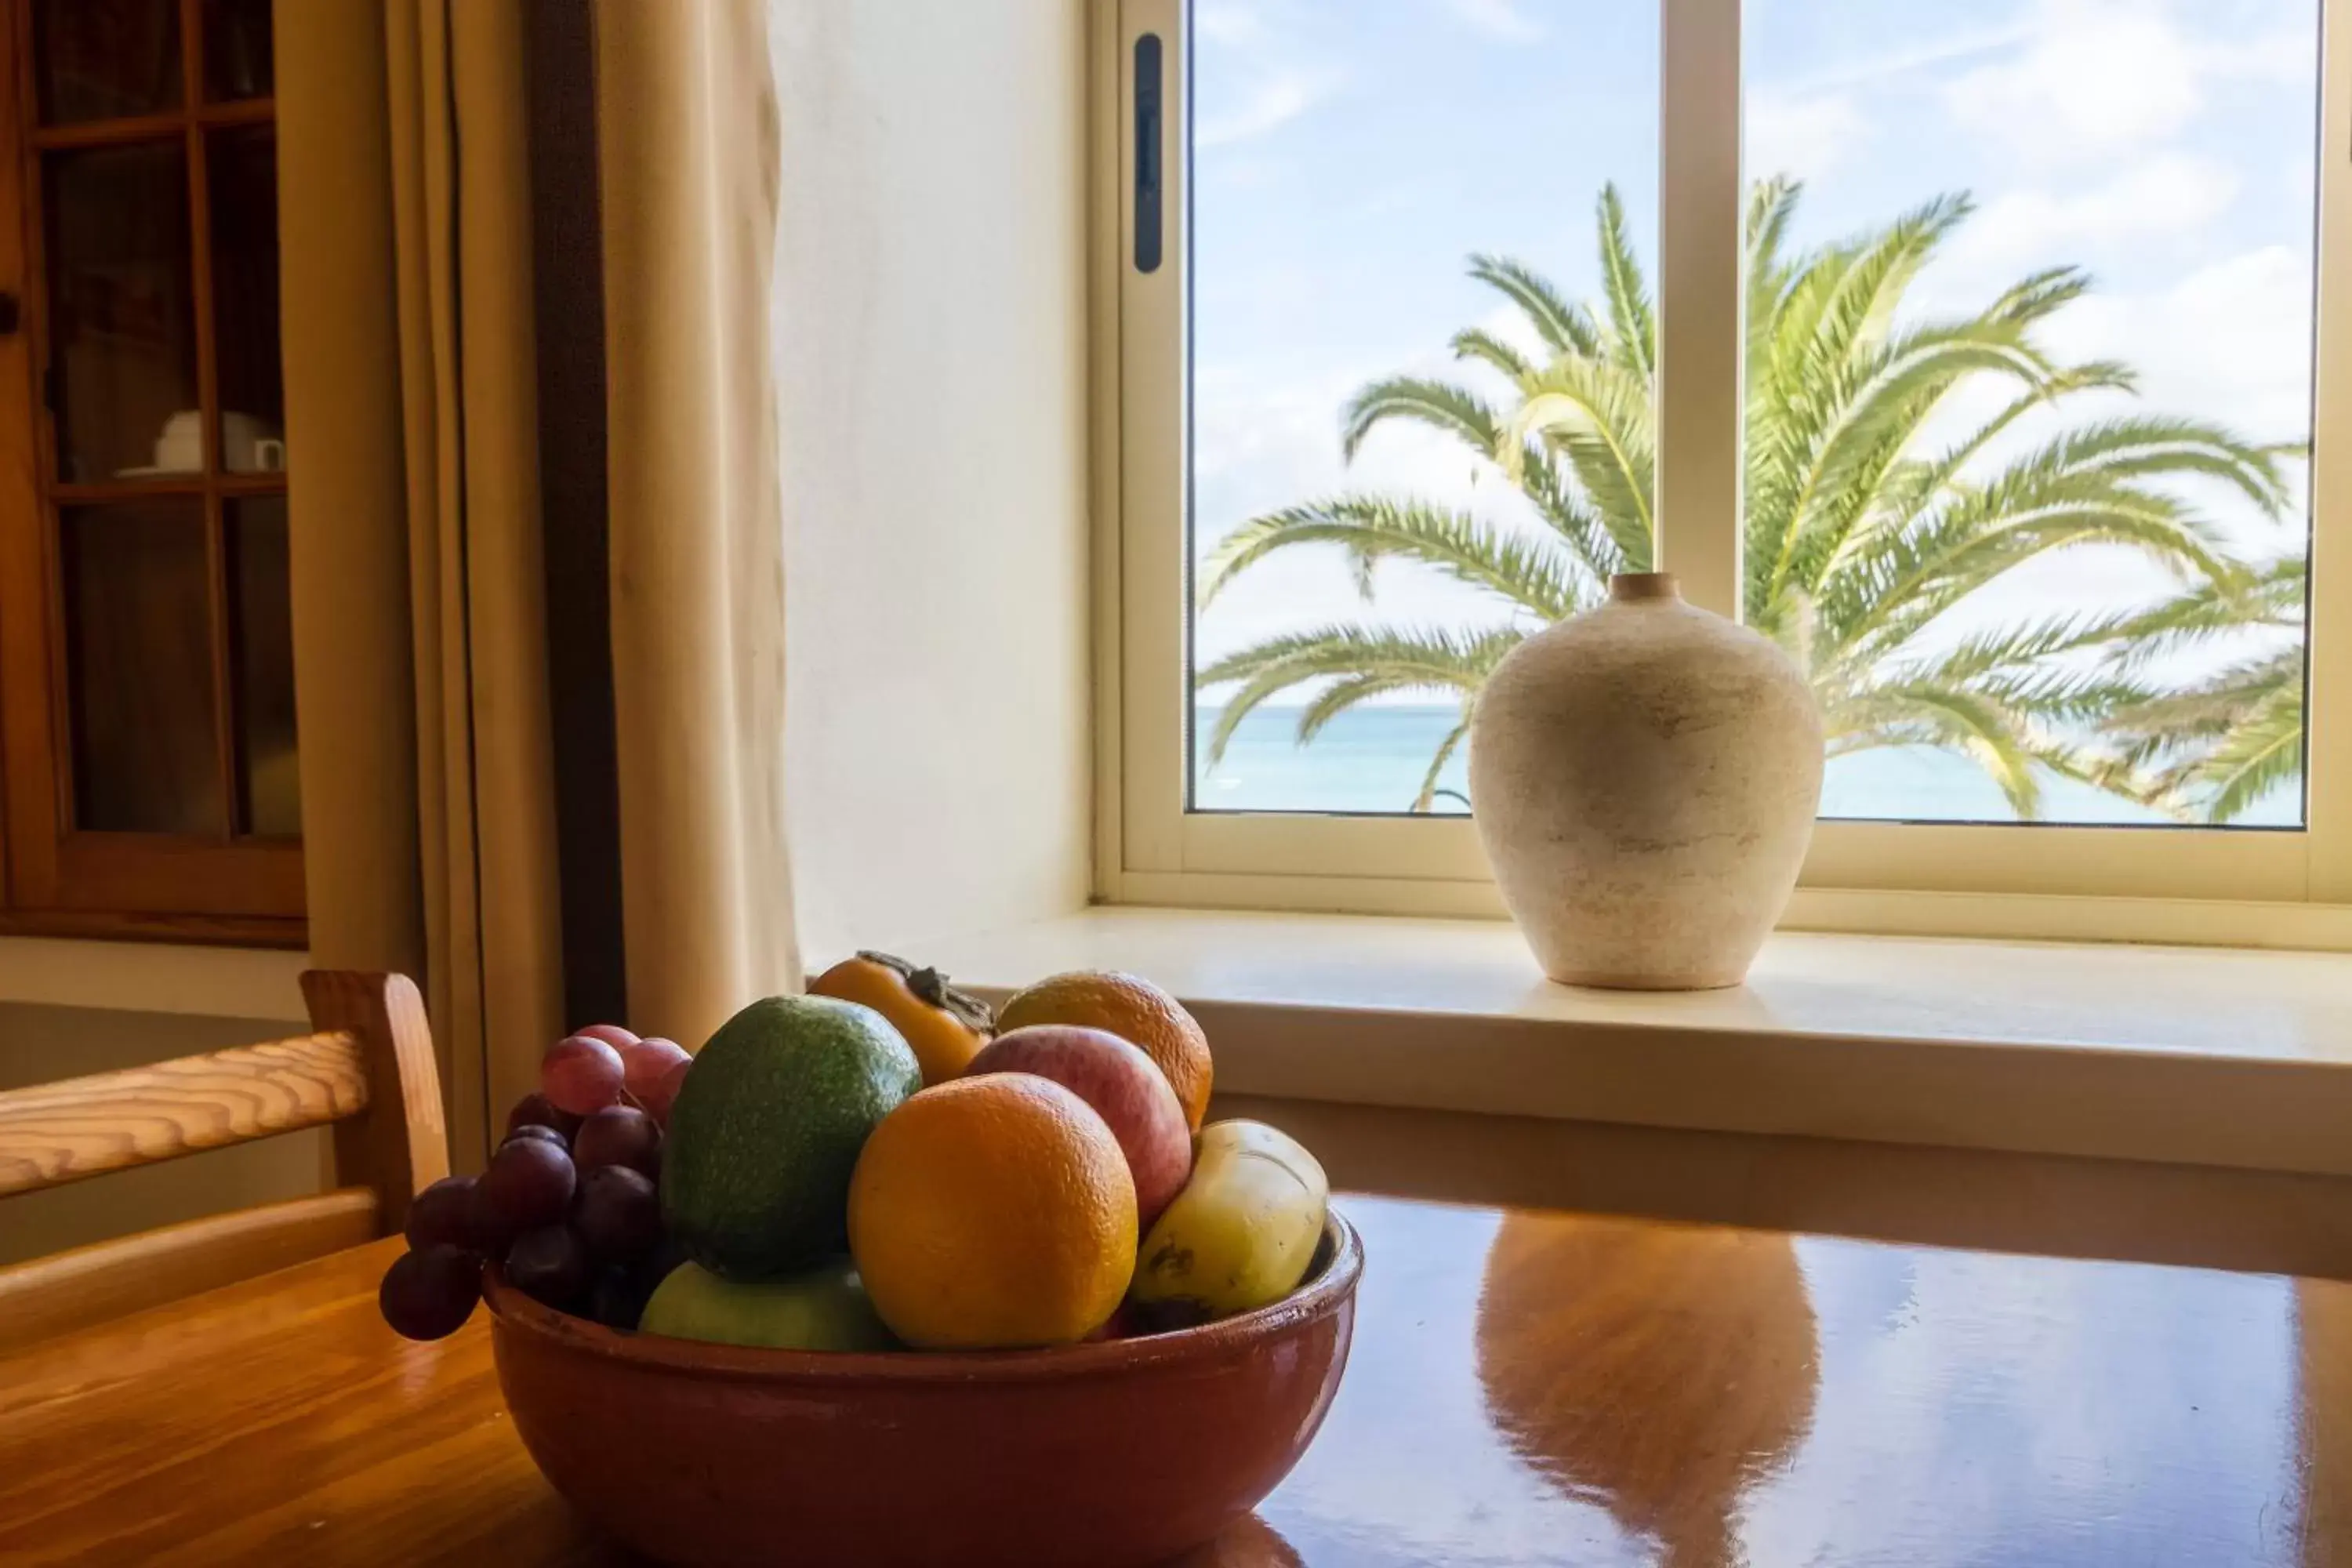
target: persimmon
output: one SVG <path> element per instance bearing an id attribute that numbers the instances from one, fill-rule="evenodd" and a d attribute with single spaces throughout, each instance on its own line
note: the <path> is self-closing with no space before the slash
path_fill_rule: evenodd
<path id="1" fill-rule="evenodd" d="M 827 969 L 808 985 L 808 993 L 866 1005 L 882 1014 L 902 1035 L 915 1053 L 926 1088 L 956 1079 L 994 1033 L 992 1012 L 983 1003 L 953 988 L 935 968 L 920 967 L 892 954 L 865 951 Z"/>

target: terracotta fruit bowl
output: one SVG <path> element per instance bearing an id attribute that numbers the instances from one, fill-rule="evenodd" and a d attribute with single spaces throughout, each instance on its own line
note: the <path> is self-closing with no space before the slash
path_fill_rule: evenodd
<path id="1" fill-rule="evenodd" d="M 485 1285 L 500 1386 L 523 1442 L 551 1483 L 587 1517 L 644 1553 L 671 1563 L 1024 1564 L 1025 1568 L 1143 1568 L 1205 1542 L 1247 1513 L 1289 1472 L 1313 1438 L 1338 1388 L 1349 1351 L 1363 1252 L 1355 1232 L 1334 1212 L 1307 1282 L 1278 1304 L 1200 1328 L 1052 1350 L 981 1353 L 826 1353 L 746 1349 L 614 1331 L 541 1306 L 490 1272 Z"/>

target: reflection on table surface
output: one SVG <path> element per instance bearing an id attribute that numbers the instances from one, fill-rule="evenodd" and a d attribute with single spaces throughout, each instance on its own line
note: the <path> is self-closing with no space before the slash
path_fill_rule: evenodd
<path id="1" fill-rule="evenodd" d="M 1570 1215 L 1467 1209 L 1357 1197 L 1344 1200 L 1368 1247 L 1355 1357 L 1323 1436 L 1257 1519 L 1202 1563 L 1347 1568 L 1517 1565 L 2034 1564 L 2320 1564 L 2352 1561 L 2345 1487 L 2352 1484 L 2352 1286 L 2153 1266 L 1993 1255 Z"/>
<path id="2" fill-rule="evenodd" d="M 1527 1209 L 1479 1208 L 1349 1195 L 1340 1201 L 1363 1235 L 1367 1258 L 1349 1370 L 1318 1442 L 1256 1515 L 1188 1559 L 1183 1568 L 2334 1568 L 2352 1562 L 2352 1286 L 2292 1277 L 1900 1245 Z M 382 1563 L 581 1568 L 631 1561 L 568 1509 L 532 1468 L 501 1405 L 483 1322 L 429 1346 L 396 1341 L 380 1321 L 374 1291 L 394 1239 L 0 1359 L 0 1564 Z"/>

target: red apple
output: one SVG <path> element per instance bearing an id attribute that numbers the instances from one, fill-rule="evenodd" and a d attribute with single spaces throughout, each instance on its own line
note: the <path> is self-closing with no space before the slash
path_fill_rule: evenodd
<path id="1" fill-rule="evenodd" d="M 997 1037 L 974 1056 L 964 1076 L 1003 1071 L 1027 1072 L 1054 1080 L 1076 1094 L 1103 1118 L 1127 1157 L 1136 1191 L 1139 1235 L 1145 1231 L 1182 1188 L 1192 1167 L 1192 1141 L 1182 1107 L 1160 1068 L 1138 1047 L 1108 1031 L 1077 1026 L 1039 1025 L 1015 1029 Z"/>

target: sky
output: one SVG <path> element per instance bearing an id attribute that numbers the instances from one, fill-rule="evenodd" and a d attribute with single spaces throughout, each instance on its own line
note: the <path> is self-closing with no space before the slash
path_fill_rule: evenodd
<path id="1" fill-rule="evenodd" d="M 1518 522 L 1526 515 L 1493 474 L 1440 436 L 1394 427 L 1377 432 L 1350 468 L 1338 450 L 1340 405 L 1367 379 L 1400 372 L 1454 373 L 1446 341 L 1465 324 L 1509 325 L 1497 298 L 1463 275 L 1474 250 L 1524 259 L 1579 299 L 1597 296 L 1593 208 L 1603 182 L 1617 183 L 1654 277 L 1658 99 L 1657 5 L 1641 0 L 1194 0 L 1194 462 L 1196 554 L 1255 512 L 1350 487 L 1411 492 Z M 1748 174 L 1788 173 L 1807 182 L 1796 239 L 1811 245 L 1877 225 L 1943 192 L 1971 192 L 1979 209 L 1911 294 L 1921 310 L 1972 308 L 2040 266 L 2083 266 L 2097 289 L 2049 324 L 2046 342 L 2062 355 L 2122 358 L 2141 373 L 2137 398 L 2071 404 L 2066 422 L 2125 407 L 2210 418 L 2265 440 L 2308 438 L 2319 6 L 2306 0 L 1748 0 L 1746 111 Z M 1194 648 L 1202 661 L 1278 630 L 1368 617 L 1419 624 L 1492 625 L 1493 602 L 1409 566 L 1382 564 L 1368 607 L 1335 553 L 1294 552 L 1255 567 L 1198 621 Z M 1971 611 L 1981 619 L 2138 604 L 2165 592 L 2161 573 L 2109 551 L 2087 551 L 2034 564 Z M 2274 525 L 2226 496 L 2199 496 L 2245 550 L 2263 555 L 2301 549 L 2302 521 Z"/>

